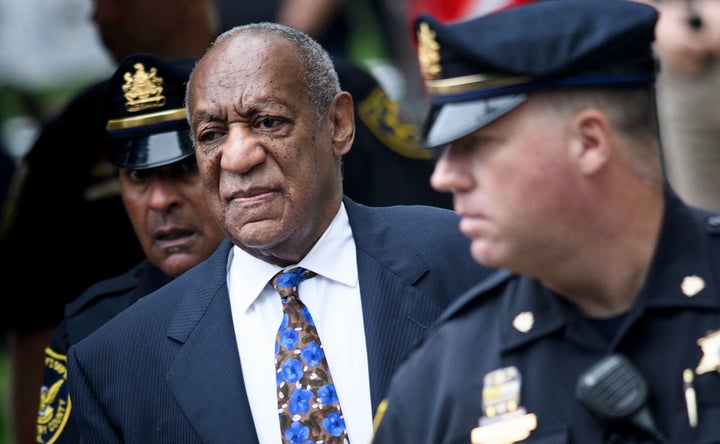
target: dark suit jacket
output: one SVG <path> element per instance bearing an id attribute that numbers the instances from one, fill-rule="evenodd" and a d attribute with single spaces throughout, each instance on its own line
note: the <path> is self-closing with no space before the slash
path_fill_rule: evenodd
<path id="1" fill-rule="evenodd" d="M 227 239 L 211 257 L 164 287 L 142 299 L 71 348 L 68 355 L 70 397 L 81 434 L 88 442 L 165 443 L 257 443 L 257 438 L 245 389 L 232 321 L 226 277 L 227 259 L 231 244 Z M 367 343 L 373 415 L 384 395 L 393 371 L 441 312 L 455 297 L 483 278 L 488 273 L 470 258 L 468 239 L 459 233 L 457 216 L 450 210 L 419 206 L 372 208 L 357 204 L 346 198 L 345 203 L 357 247 L 357 259 Z"/>

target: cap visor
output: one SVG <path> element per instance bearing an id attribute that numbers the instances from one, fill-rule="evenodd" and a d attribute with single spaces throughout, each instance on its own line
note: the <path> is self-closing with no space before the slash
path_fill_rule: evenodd
<path id="1" fill-rule="evenodd" d="M 492 122 L 512 110 L 528 98 L 524 93 L 516 95 L 493 97 L 463 102 L 449 103 L 434 105 L 431 109 L 424 127 L 421 143 L 424 148 L 429 149 L 445 145 L 478 129 Z"/>
<path id="2" fill-rule="evenodd" d="M 130 170 L 135 170 L 159 167 L 176 162 L 195 153 L 189 135 L 189 130 L 183 130 L 159 133 L 143 136 L 124 138 L 107 138 L 107 157 L 110 162 L 117 167 Z"/>

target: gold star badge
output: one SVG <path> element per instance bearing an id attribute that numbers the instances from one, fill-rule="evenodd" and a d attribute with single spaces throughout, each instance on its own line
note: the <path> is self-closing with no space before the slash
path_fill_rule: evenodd
<path id="1" fill-rule="evenodd" d="M 720 373 L 720 329 L 708 333 L 705 337 L 698 339 L 697 343 L 701 348 L 703 352 L 703 355 L 695 371 L 698 376 L 708 372 L 717 371 Z"/>

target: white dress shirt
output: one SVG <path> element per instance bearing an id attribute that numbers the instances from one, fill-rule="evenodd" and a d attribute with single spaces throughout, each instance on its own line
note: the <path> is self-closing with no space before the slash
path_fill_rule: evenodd
<path id="1" fill-rule="evenodd" d="M 328 228 L 309 253 L 296 265 L 314 271 L 318 276 L 300 282 L 299 296 L 309 310 L 315 322 L 332 375 L 346 424 L 349 439 L 352 444 L 366 444 L 372 441 L 372 417 L 367 356 L 356 257 L 356 249 L 344 204 L 340 209 Z M 274 358 L 275 338 L 283 316 L 280 296 L 268 282 L 281 268 L 252 257 L 235 245 L 229 254 L 227 279 L 234 326 L 246 389 L 260 444 L 277 444 L 280 440 L 280 431 Z"/>

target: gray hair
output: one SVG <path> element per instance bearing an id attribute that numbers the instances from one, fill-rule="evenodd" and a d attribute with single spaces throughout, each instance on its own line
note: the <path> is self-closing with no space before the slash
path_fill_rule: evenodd
<path id="1" fill-rule="evenodd" d="M 267 34 L 276 35 L 292 43 L 297 49 L 304 66 L 304 81 L 307 86 L 308 98 L 312 104 L 319 120 L 325 114 L 334 98 L 341 90 L 339 79 L 332 60 L 326 50 L 316 41 L 306 34 L 293 28 L 280 24 L 268 22 L 262 22 L 237 26 L 224 32 L 216 38 L 211 47 L 216 45 L 225 40 L 241 33 Z"/>

